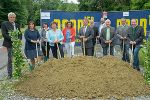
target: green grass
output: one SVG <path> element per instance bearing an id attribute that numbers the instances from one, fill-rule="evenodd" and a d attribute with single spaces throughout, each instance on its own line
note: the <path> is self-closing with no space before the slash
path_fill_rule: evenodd
<path id="1" fill-rule="evenodd" d="M 144 55 L 142 51 L 142 48 L 139 52 L 139 59 L 140 65 L 144 67 Z"/>

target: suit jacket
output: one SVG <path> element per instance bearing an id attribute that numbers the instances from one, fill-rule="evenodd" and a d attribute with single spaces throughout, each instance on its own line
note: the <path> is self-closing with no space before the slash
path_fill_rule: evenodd
<path id="1" fill-rule="evenodd" d="M 102 29 L 100 38 L 101 40 L 101 45 L 102 47 L 106 47 L 108 44 L 105 43 L 106 39 L 107 29 L 107 27 L 106 27 Z M 115 36 L 115 28 L 114 27 L 110 27 L 110 40 L 112 40 L 111 46 L 114 46 L 115 42 L 114 44 Z"/>
<path id="2" fill-rule="evenodd" d="M 99 36 L 98 28 L 97 27 L 93 27 L 94 34 L 93 41 L 94 46 L 95 45 L 97 36 Z"/>
<path id="3" fill-rule="evenodd" d="M 85 33 L 84 35 L 83 30 L 84 27 L 81 27 L 78 33 L 78 37 L 80 40 L 81 40 L 81 43 L 82 41 L 81 45 L 83 48 L 83 43 L 82 45 L 83 41 L 84 40 L 80 39 L 79 37 L 80 36 L 85 36 L 86 39 L 87 37 L 87 41 L 85 43 L 85 48 L 92 48 L 93 46 L 93 41 L 94 33 L 93 29 L 89 26 L 88 25 Z"/>
<path id="4" fill-rule="evenodd" d="M 128 43 L 131 41 L 135 41 L 136 43 L 136 45 L 141 45 L 143 41 L 144 35 L 144 31 L 143 27 L 142 27 L 138 25 L 139 26 L 137 26 L 133 29 L 132 25 L 130 28 L 129 26 L 127 37 Z M 135 29 L 135 30 L 134 31 L 134 29 Z"/>
<path id="5" fill-rule="evenodd" d="M 8 21 L 4 22 L 1 24 L 1 29 L 2 35 L 4 38 L 3 45 L 2 43 L 3 46 L 8 48 L 12 48 L 12 43 L 10 35 L 9 37 L 9 32 L 13 30 L 14 30 L 14 28 L 12 24 L 13 23 L 11 23 Z M 15 22 L 16 30 L 17 28 L 20 32 L 20 26 L 16 23 Z M 20 33 L 18 36 L 19 39 L 22 39 L 22 35 Z"/>
<path id="6" fill-rule="evenodd" d="M 124 25 L 121 25 L 117 27 L 116 33 L 117 35 L 116 40 L 117 44 L 122 44 L 123 40 L 122 42 L 121 37 L 127 37 L 129 26 L 128 25 L 122 26 Z M 126 39 L 124 43 L 127 44 L 127 40 Z"/>

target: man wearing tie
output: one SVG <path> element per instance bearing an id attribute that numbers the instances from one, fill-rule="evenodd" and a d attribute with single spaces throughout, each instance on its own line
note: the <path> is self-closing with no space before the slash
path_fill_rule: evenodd
<path id="1" fill-rule="evenodd" d="M 130 62 L 129 61 L 129 57 L 127 53 L 128 51 L 127 44 L 128 46 L 127 40 L 127 36 L 129 27 L 126 23 L 126 19 L 125 18 L 121 18 L 121 24 L 123 25 L 118 26 L 116 31 L 117 37 L 117 44 L 119 44 L 120 45 L 123 52 L 122 59 L 124 61 Z"/>
<path id="2" fill-rule="evenodd" d="M 79 31 L 78 36 L 81 41 L 81 45 L 83 53 L 83 55 L 89 56 L 93 56 L 93 43 L 92 38 L 93 40 L 94 33 L 93 29 L 89 26 L 88 25 L 88 19 L 85 18 L 83 21 L 83 27 L 81 27 Z"/>
<path id="3" fill-rule="evenodd" d="M 9 13 L 8 14 L 8 21 L 3 22 L 1 25 L 1 29 L 2 35 L 4 39 L 3 44 L 2 45 L 7 48 L 8 56 L 8 66 L 7 64 L 8 78 L 11 79 L 12 77 L 12 42 L 11 38 L 9 34 L 10 31 L 15 31 L 17 28 L 20 32 L 20 28 L 18 24 L 16 23 L 15 22 L 16 18 L 16 14 L 12 12 L 11 12 Z M 18 38 L 21 39 L 22 39 L 22 35 L 18 35 Z"/>
<path id="4" fill-rule="evenodd" d="M 101 41 L 101 45 L 103 49 L 103 55 L 107 55 L 107 52 L 108 50 L 110 55 L 114 55 L 113 52 L 114 52 L 113 48 L 114 46 L 115 32 L 115 28 L 110 26 L 111 22 L 108 18 L 105 22 L 106 26 L 106 27 L 101 30 L 101 36 L 100 37 Z"/>

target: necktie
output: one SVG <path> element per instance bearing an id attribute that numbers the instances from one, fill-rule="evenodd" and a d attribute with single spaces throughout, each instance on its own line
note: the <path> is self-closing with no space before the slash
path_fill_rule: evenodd
<path id="1" fill-rule="evenodd" d="M 16 28 L 16 27 L 14 22 L 12 24 L 15 32 Z"/>

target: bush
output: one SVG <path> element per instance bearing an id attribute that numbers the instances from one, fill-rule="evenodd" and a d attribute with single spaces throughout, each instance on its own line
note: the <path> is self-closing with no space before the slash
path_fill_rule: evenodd
<path id="1" fill-rule="evenodd" d="M 147 82 L 150 84 L 150 37 L 146 43 L 144 50 L 143 48 L 144 62 L 144 70 L 145 68 L 144 76 Z"/>

